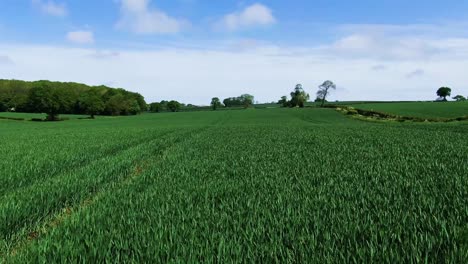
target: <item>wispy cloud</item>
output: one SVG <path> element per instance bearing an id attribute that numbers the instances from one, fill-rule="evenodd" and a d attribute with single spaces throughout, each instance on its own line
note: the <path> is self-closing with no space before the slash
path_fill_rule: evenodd
<path id="1" fill-rule="evenodd" d="M 73 31 L 67 33 L 66 37 L 68 41 L 78 44 L 92 44 L 95 42 L 94 37 L 94 33 L 91 31 Z"/>
<path id="2" fill-rule="evenodd" d="M 116 25 L 117 28 L 123 30 L 127 30 L 137 34 L 161 34 L 178 33 L 185 27 L 187 27 L 190 23 L 185 20 L 172 17 L 160 10 L 155 8 L 151 8 L 150 5 L 151 0 L 119 0 L 121 16 Z"/>
<path id="3" fill-rule="evenodd" d="M 59 3 L 52 0 L 32 0 L 32 3 L 42 12 L 48 15 L 54 16 L 61 17 L 67 16 L 68 12 L 66 5 L 63 3 Z"/>
<path id="4" fill-rule="evenodd" d="M 14 64 L 12 60 L 9 56 L 1 55 L 0 56 L 0 65 L 10 65 Z"/>
<path id="5" fill-rule="evenodd" d="M 421 69 L 417 69 L 415 70 L 410 72 L 406 74 L 406 78 L 409 79 L 417 77 L 424 75 L 425 71 Z"/>
<path id="6" fill-rule="evenodd" d="M 380 64 L 376 65 L 375 65 L 370 68 L 374 71 L 383 71 L 387 69 L 387 66 Z"/>
<path id="7" fill-rule="evenodd" d="M 275 23 L 276 19 L 273 14 L 272 10 L 268 7 L 264 5 L 258 3 L 247 7 L 243 10 L 239 12 L 236 12 L 225 15 L 221 20 L 217 22 L 216 27 L 219 29 L 226 29 L 232 31 L 254 27 L 271 25 Z"/>

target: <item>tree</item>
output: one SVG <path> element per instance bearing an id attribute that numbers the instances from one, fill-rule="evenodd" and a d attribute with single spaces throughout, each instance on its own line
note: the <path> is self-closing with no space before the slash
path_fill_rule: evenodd
<path id="1" fill-rule="evenodd" d="M 39 113 L 47 113 L 47 121 L 55 121 L 59 120 L 59 115 L 60 111 L 66 108 L 65 102 L 60 97 L 57 91 L 57 89 L 49 87 L 49 85 L 45 84 L 38 84 L 29 91 L 28 100 L 29 104 L 29 108 L 34 112 Z"/>
<path id="2" fill-rule="evenodd" d="M 254 100 L 254 96 L 249 94 L 244 94 L 239 97 L 242 105 L 246 108 L 250 107 L 253 104 Z"/>
<path id="3" fill-rule="evenodd" d="M 290 104 L 289 102 L 290 107 L 296 107 L 298 106 L 302 108 L 309 99 L 310 97 L 303 89 L 302 85 L 301 84 L 297 84 L 293 92 L 290 93 L 291 97 L 291 99 Z"/>
<path id="4" fill-rule="evenodd" d="M 331 89 L 336 90 L 336 86 L 332 81 L 328 80 L 323 83 L 323 84 L 319 86 L 319 90 L 317 93 L 317 97 L 321 99 L 321 107 L 323 107 L 326 101 L 326 98 L 329 94 Z"/>
<path id="5" fill-rule="evenodd" d="M 223 100 L 223 104 L 227 107 L 229 107 L 242 106 L 246 108 L 250 107 L 253 103 L 254 99 L 254 96 L 249 94 L 244 94 L 238 97 L 233 97 L 227 98 Z"/>
<path id="6" fill-rule="evenodd" d="M 466 97 L 465 97 L 461 95 L 458 95 L 452 98 L 458 102 L 462 101 L 466 101 L 467 100 Z"/>
<path id="7" fill-rule="evenodd" d="M 289 102 L 288 101 L 287 96 L 282 96 L 280 100 L 279 100 L 277 104 L 279 104 L 283 106 L 283 107 L 287 107 Z"/>
<path id="8" fill-rule="evenodd" d="M 123 114 L 125 110 L 125 97 L 121 94 L 118 93 L 113 96 L 106 102 L 105 109 L 109 114 L 114 116 Z"/>
<path id="9" fill-rule="evenodd" d="M 4 112 L 7 111 L 8 108 L 6 104 L 1 101 L 0 102 L 0 112 Z"/>
<path id="10" fill-rule="evenodd" d="M 135 114 L 147 109 L 146 103 L 140 94 L 127 91 L 121 88 L 117 89 L 104 86 L 89 86 L 82 84 L 69 82 L 68 83 L 45 81 L 45 80 L 30 82 L 15 80 L 0 80 L 0 100 L 1 108 L 6 108 L 8 110 L 14 110 L 18 112 L 38 112 L 36 105 L 38 99 L 37 97 L 41 92 L 45 95 L 53 95 L 54 99 L 53 101 L 59 104 L 59 108 L 55 114 L 49 115 L 48 119 L 56 119 L 58 114 L 81 114 L 88 113 L 93 115 L 91 107 L 97 100 L 96 96 L 100 98 L 105 107 L 104 111 L 99 111 L 99 114 Z M 91 90 L 96 94 L 90 95 L 86 94 Z M 42 86 L 47 87 L 42 90 L 37 88 Z M 35 91 L 30 92 L 34 87 Z M 34 98 L 35 101 L 29 101 Z M 43 102 L 47 101 L 44 98 Z M 112 97 L 119 96 L 116 98 Z"/>
<path id="11" fill-rule="evenodd" d="M 105 105 L 103 100 L 98 90 L 94 89 L 90 89 L 81 95 L 79 99 L 79 106 L 85 113 L 90 115 L 92 119 L 94 119 L 96 114 L 98 114 L 105 110 Z"/>
<path id="12" fill-rule="evenodd" d="M 211 104 L 213 110 L 217 110 L 218 107 L 221 107 L 221 103 L 219 98 L 218 97 L 214 97 L 213 99 L 212 97 Z"/>
<path id="13" fill-rule="evenodd" d="M 149 111 L 154 113 L 158 113 L 162 111 L 163 110 L 162 105 L 161 103 L 151 103 L 149 106 Z"/>
<path id="14" fill-rule="evenodd" d="M 170 111 L 175 112 L 179 111 L 181 106 L 182 105 L 178 102 L 174 100 L 171 101 L 167 103 L 167 107 Z"/>
<path id="15" fill-rule="evenodd" d="M 437 90 L 437 95 L 442 98 L 443 98 L 443 101 L 447 101 L 446 97 L 451 95 L 451 88 L 447 87 L 442 87 Z"/>
<path id="16" fill-rule="evenodd" d="M 319 103 L 322 102 L 322 98 L 317 97 L 314 101 L 315 103 Z M 326 99 L 325 102 L 328 102 Z"/>
<path id="17" fill-rule="evenodd" d="M 136 115 L 140 113 L 141 113 L 141 108 L 139 103 L 138 100 L 134 99 L 133 101 L 129 101 L 129 103 L 128 112 L 132 115 Z"/>

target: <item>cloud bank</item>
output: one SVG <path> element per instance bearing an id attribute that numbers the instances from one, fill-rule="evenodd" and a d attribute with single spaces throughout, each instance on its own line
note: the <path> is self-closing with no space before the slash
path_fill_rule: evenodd
<path id="1" fill-rule="evenodd" d="M 345 57 L 331 53 L 323 55 L 323 49 L 333 51 L 336 46 L 332 43 L 328 48 L 304 49 L 300 47 L 296 53 L 292 47 L 264 46 L 242 51 L 180 48 L 164 48 L 144 51 L 128 49 L 98 51 L 91 49 L 49 46 L 36 46 L 0 45 L 0 49 L 15 59 L 15 64 L 10 66 L 2 75 L 8 78 L 32 80 L 46 79 L 62 81 L 73 81 L 96 85 L 110 82 L 116 86 L 139 92 L 145 96 L 148 101 L 158 101 L 164 99 L 176 99 L 186 103 L 209 104 L 209 100 L 216 96 L 222 98 L 248 93 L 255 95 L 257 100 L 263 102 L 277 101 L 282 95 L 287 95 L 297 83 L 302 83 L 307 92 L 314 95 L 318 85 L 327 79 L 331 79 L 338 85 L 338 89 L 331 96 L 330 100 L 431 100 L 435 98 L 435 92 L 439 86 L 451 86 L 455 94 L 468 94 L 468 77 L 464 71 L 468 66 L 468 57 L 452 59 L 458 52 L 457 48 L 447 46 L 446 55 L 427 60 L 393 60 L 385 61 L 385 68 L 374 66 L 383 65 L 382 61 L 371 54 L 359 58 L 351 56 Z"/>
<path id="2" fill-rule="evenodd" d="M 32 0 L 32 3 L 39 8 L 42 13 L 53 16 L 62 17 L 67 16 L 68 12 L 68 11 L 65 4 L 63 3 L 59 3 L 55 2 L 52 0 Z"/>
<path id="3" fill-rule="evenodd" d="M 266 26 L 274 24 L 276 20 L 271 9 L 264 5 L 258 3 L 247 7 L 243 10 L 239 12 L 236 12 L 225 15 L 222 20 L 217 23 L 218 28 L 226 29 L 232 31 L 249 28 L 261 26 Z"/>
<path id="4" fill-rule="evenodd" d="M 160 10 L 150 7 L 151 0 L 120 0 L 120 10 L 121 16 L 116 25 L 117 29 L 126 30 L 138 34 L 163 34 L 178 33 L 189 24 L 187 21 L 172 17 Z"/>

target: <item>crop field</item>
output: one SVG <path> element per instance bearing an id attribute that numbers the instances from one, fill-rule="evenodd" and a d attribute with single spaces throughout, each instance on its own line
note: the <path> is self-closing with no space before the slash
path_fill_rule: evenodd
<path id="1" fill-rule="evenodd" d="M 453 118 L 465 116 L 468 116 L 468 102 L 404 102 L 386 103 L 382 102 L 380 103 L 368 103 L 352 104 L 353 107 L 365 110 L 369 110 L 388 113 L 393 114 L 404 116 L 414 117 L 433 118 Z"/>
<path id="2" fill-rule="evenodd" d="M 468 122 L 438 123 L 377 123 L 354 120 L 331 109 L 307 108 L 303 109 L 253 109 L 238 111 L 219 111 L 149 114 L 131 117 L 99 118 L 95 120 L 71 120 L 63 122 L 37 122 L 2 120 L 0 124 L 0 263 L 103 262 L 179 262 L 183 263 L 204 262 L 230 263 L 247 262 L 274 263 L 302 262 L 311 263 L 391 263 L 414 262 L 439 263 L 468 263 Z"/>

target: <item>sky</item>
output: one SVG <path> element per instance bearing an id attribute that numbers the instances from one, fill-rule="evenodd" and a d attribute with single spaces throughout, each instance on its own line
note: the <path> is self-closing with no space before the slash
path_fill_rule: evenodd
<path id="1" fill-rule="evenodd" d="M 186 103 L 208 105 L 213 97 L 225 98 L 248 93 L 254 95 L 257 102 L 274 102 L 293 91 L 296 84 L 301 83 L 306 91 L 314 97 L 319 85 L 328 79 L 336 83 L 338 89 L 332 93 L 329 100 L 434 100 L 439 86 L 450 86 L 453 94 L 468 95 L 468 1 L 464 0 L 287 0 L 254 1 L 240 0 L 0 0 L 0 79 L 72 81 L 95 85 L 107 85 L 141 93 L 148 102 L 173 99 Z"/>

